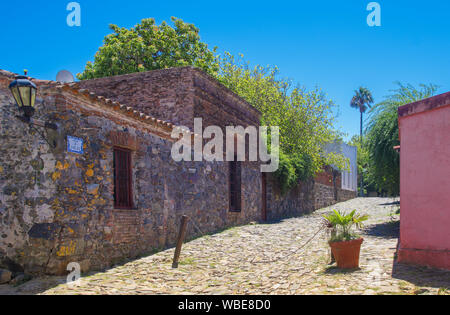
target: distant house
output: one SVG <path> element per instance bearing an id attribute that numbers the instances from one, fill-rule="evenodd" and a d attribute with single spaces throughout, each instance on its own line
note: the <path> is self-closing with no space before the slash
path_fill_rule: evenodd
<path id="1" fill-rule="evenodd" d="M 358 187 L 357 180 L 357 147 L 348 145 L 349 144 L 336 142 L 335 143 L 331 143 L 325 146 L 325 152 L 328 153 L 334 152 L 333 153 L 341 154 L 349 160 L 348 170 L 342 171 L 341 174 L 341 188 L 345 190 L 350 191 L 356 192 Z"/>
<path id="2" fill-rule="evenodd" d="M 450 92 L 400 107 L 398 111 L 399 115 L 400 149 L 400 168 L 401 220 L 400 243 L 398 258 L 399 263 L 408 263 L 446 269 L 450 269 Z"/>

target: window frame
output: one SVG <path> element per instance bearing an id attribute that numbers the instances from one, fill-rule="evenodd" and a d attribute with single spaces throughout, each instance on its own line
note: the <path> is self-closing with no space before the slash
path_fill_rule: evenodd
<path id="1" fill-rule="evenodd" d="M 229 162 L 229 170 L 228 174 L 229 186 L 229 212 L 236 213 L 242 213 L 242 163 L 235 158 L 235 160 Z"/>
<path id="2" fill-rule="evenodd" d="M 134 208 L 133 185 L 133 177 L 132 154 L 132 150 L 123 147 L 113 146 L 113 156 L 114 178 L 114 208 L 122 210 L 132 210 L 136 208 Z M 120 195 L 121 191 L 118 191 L 121 189 L 121 185 L 119 181 L 119 171 L 121 171 L 120 167 L 118 164 L 118 152 L 125 153 L 126 155 L 126 159 L 125 163 L 127 167 L 126 166 L 127 178 L 127 186 L 126 190 L 127 200 L 127 205 L 119 204 L 118 197 L 116 196 Z"/>

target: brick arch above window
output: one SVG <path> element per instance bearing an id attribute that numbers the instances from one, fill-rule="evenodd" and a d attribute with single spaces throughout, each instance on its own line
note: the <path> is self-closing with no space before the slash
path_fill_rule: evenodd
<path id="1" fill-rule="evenodd" d="M 136 136 L 133 135 L 128 132 L 124 131 L 111 131 L 109 134 L 109 140 L 111 144 L 111 146 L 125 148 L 134 151 L 136 151 L 138 147 L 137 140 Z"/>

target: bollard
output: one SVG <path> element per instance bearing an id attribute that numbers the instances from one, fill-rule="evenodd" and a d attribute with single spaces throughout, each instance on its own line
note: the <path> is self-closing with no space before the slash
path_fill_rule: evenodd
<path id="1" fill-rule="evenodd" d="M 186 233 L 187 228 L 187 224 L 189 219 L 185 214 L 182 218 L 176 248 L 173 261 L 172 268 L 178 268 L 179 257 L 180 257 L 182 245 L 184 241 Z"/>

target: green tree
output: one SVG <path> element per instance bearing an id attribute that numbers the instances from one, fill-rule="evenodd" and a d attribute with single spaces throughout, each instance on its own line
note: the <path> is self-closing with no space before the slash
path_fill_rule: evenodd
<path id="1" fill-rule="evenodd" d="M 362 140 L 360 136 L 354 135 L 348 143 L 349 145 L 357 147 L 357 157 L 358 177 L 359 180 L 362 175 L 364 179 L 363 188 L 364 195 L 370 192 L 374 191 L 378 191 L 375 182 L 373 174 L 373 168 L 371 168 L 369 157 L 369 151 L 367 143 L 367 136 L 363 135 Z"/>
<path id="2" fill-rule="evenodd" d="M 219 69 L 216 53 L 217 47 L 210 51 L 207 45 L 200 40 L 199 29 L 192 24 L 186 23 L 180 19 L 172 17 L 174 28 L 164 22 L 158 27 L 153 18 L 143 19 L 141 23 L 130 29 L 118 27 L 117 25 L 109 25 L 114 32 L 104 37 L 104 43 L 95 56 L 94 62 L 88 62 L 83 73 L 77 75 L 78 79 L 83 80 L 138 72 L 175 67 L 188 66 L 195 66 L 212 75 L 216 74 Z"/>
<path id="3" fill-rule="evenodd" d="M 371 92 L 367 88 L 361 87 L 356 91 L 349 105 L 353 108 L 359 109 L 360 113 L 360 141 L 362 145 L 363 131 L 363 115 L 366 111 L 373 103 L 373 98 Z M 364 195 L 363 188 L 363 176 L 361 173 L 360 180 L 360 195 L 362 196 Z"/>
<path id="4" fill-rule="evenodd" d="M 374 106 L 369 113 L 369 123 L 366 130 L 367 138 L 367 146 L 369 153 L 369 163 L 376 186 L 379 191 L 394 195 L 399 195 L 399 175 L 400 171 L 399 158 L 399 154 L 392 148 L 399 145 L 398 118 L 398 107 L 433 96 L 437 90 L 437 86 L 432 84 L 427 85 L 421 84 L 417 88 L 410 84 L 406 85 L 397 82 L 398 88 L 392 91 L 393 93 L 382 101 Z"/>

